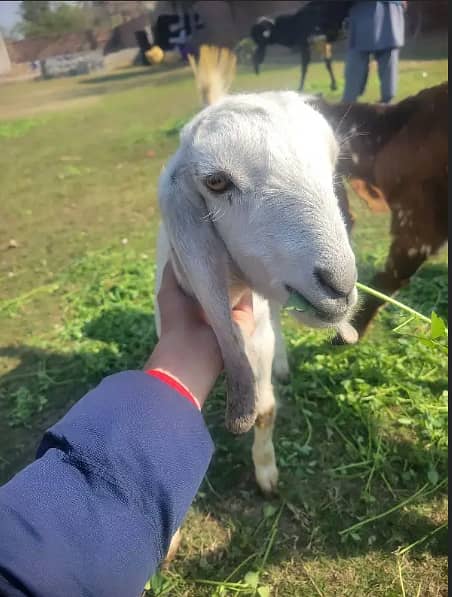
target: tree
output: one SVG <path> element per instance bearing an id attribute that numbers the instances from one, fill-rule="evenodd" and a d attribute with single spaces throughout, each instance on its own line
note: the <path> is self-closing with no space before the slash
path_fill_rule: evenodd
<path id="1" fill-rule="evenodd" d="M 4 40 L 8 40 L 11 36 L 11 33 L 9 29 L 3 25 L 0 24 L 0 39 L 2 36 Z"/>
<path id="2" fill-rule="evenodd" d="M 149 2 L 138 1 L 134 0 L 92 0 L 89 2 L 83 2 L 82 5 L 88 5 L 92 8 L 95 24 L 105 26 L 114 26 L 118 24 L 140 15 L 147 11 Z"/>
<path id="3" fill-rule="evenodd" d="M 46 0 L 22 0 L 19 11 L 21 15 L 22 21 L 29 23 L 38 23 L 49 13 L 51 9 L 50 2 Z"/>
<path id="4" fill-rule="evenodd" d="M 20 12 L 23 20 L 19 23 L 17 30 L 25 37 L 45 35 L 56 35 L 64 33 L 83 30 L 89 27 L 89 15 L 83 10 L 81 6 L 64 2 L 54 2 L 30 0 L 23 0 L 20 6 Z"/>

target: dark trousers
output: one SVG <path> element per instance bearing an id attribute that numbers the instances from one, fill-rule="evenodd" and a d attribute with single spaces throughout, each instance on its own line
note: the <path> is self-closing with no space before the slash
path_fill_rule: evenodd
<path id="1" fill-rule="evenodd" d="M 375 52 L 360 51 L 352 49 L 348 51 L 345 70 L 345 88 L 343 96 L 343 102 L 352 102 L 356 101 L 358 97 L 364 93 L 368 76 L 370 54 L 373 54 L 378 64 L 378 72 L 380 81 L 381 101 L 388 104 L 396 94 L 398 74 L 399 48 L 394 48 Z"/>

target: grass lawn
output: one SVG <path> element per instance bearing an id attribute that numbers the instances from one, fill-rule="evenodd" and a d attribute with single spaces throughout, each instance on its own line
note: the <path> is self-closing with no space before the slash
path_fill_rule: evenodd
<path id="1" fill-rule="evenodd" d="M 224 396 L 221 382 L 207 406 L 206 417 L 217 447 L 213 463 L 185 524 L 183 543 L 171 571 L 155 577 L 149 594 L 187 596 L 221 595 L 334 596 L 445 596 L 447 588 L 447 364 L 444 354 L 405 334 L 418 331 L 411 325 L 400 335 L 390 332 L 402 319 L 392 307 L 380 315 L 371 333 L 358 347 L 334 348 L 325 334 L 295 327 L 287 318 L 285 325 L 292 371 L 291 385 L 277 387 L 280 405 L 275 441 L 281 476 L 280 496 L 269 501 L 260 496 L 253 481 L 250 449 L 252 436 L 232 437 L 223 430 Z M 179 126 L 199 107 L 193 80 L 188 68 L 154 73 L 137 67 L 113 74 L 42 82 L 11 83 L 0 87 L 0 475 L 3 482 L 31 459 L 41 433 L 87 390 L 109 372 L 140 367 L 156 340 L 152 304 L 155 235 L 158 222 L 156 186 L 161 167 L 177 146 Z M 352 197 L 358 219 L 353 239 L 363 282 L 384 262 L 388 241 L 388 216 L 371 214 Z M 433 308 L 446 317 L 448 296 L 446 256 L 444 252 L 425 265 L 400 298 L 428 315 Z M 447 59 L 401 62 L 400 97 L 447 79 Z M 259 79 L 244 70 L 236 79 L 235 90 L 295 88 L 299 67 L 267 66 Z M 330 98 L 325 67 L 316 63 L 310 69 L 307 91 L 323 91 Z M 366 96 L 370 101 L 378 98 L 374 75 Z M 409 547 L 401 556 L 393 552 Z"/>

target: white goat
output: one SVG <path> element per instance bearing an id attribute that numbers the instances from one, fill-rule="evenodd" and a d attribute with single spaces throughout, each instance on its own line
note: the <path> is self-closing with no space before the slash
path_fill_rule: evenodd
<path id="1" fill-rule="evenodd" d="M 265 493 L 276 489 L 278 475 L 272 438 L 275 415 L 275 400 L 271 377 L 276 337 L 275 375 L 288 376 L 288 366 L 279 324 L 279 309 L 292 295 L 301 296 L 310 308 L 293 313 L 300 322 L 316 327 L 338 327 L 349 319 L 357 301 L 355 260 L 333 188 L 334 167 L 338 149 L 333 132 L 323 117 L 295 92 L 269 92 L 258 94 L 229 96 L 202 110 L 182 131 L 179 148 L 162 174 L 159 189 L 160 205 L 163 217 L 158 246 L 157 292 L 164 266 L 169 258 L 182 287 L 199 301 L 216 335 L 224 360 L 228 386 L 226 425 L 233 433 L 247 432 L 255 422 L 255 438 L 252 452 L 257 482 Z M 248 287 L 252 288 L 256 330 L 250 339 L 243 337 L 231 319 L 230 310 Z M 272 327 L 269 300 L 275 317 Z"/>

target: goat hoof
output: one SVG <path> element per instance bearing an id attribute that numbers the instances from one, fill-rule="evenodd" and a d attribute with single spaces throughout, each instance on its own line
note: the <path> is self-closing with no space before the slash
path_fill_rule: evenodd
<path id="1" fill-rule="evenodd" d="M 276 494 L 279 491 L 277 490 L 279 473 L 276 465 L 272 463 L 264 466 L 260 466 L 255 468 L 255 475 L 257 483 L 260 489 L 264 495 L 269 496 Z"/>

